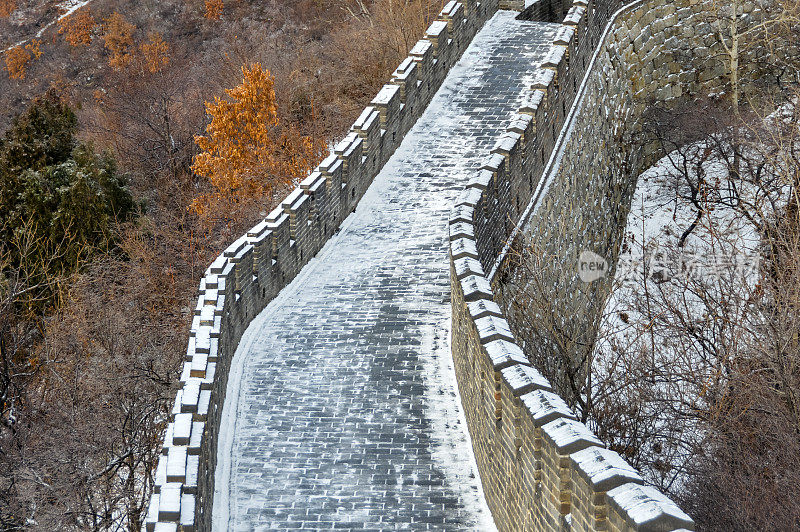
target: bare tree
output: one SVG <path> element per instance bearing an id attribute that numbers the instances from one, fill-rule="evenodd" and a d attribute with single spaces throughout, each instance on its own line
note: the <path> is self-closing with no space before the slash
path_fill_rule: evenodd
<path id="1" fill-rule="evenodd" d="M 730 85 L 730 101 L 733 112 L 737 117 L 740 112 L 742 85 L 741 67 L 745 61 L 750 69 L 755 67 L 755 61 L 761 58 L 779 55 L 782 51 L 774 46 L 779 42 L 785 43 L 800 22 L 800 8 L 795 0 L 760 0 L 756 2 L 747 2 L 743 0 L 714 0 L 707 19 L 713 27 L 716 38 L 724 53 L 724 60 Z M 752 75 L 745 79 L 753 79 Z"/>
<path id="2" fill-rule="evenodd" d="M 800 527 L 800 503 L 787 497 L 800 478 L 795 465 L 800 458 L 800 346 L 797 309 L 800 305 L 800 195 L 797 187 L 800 176 L 800 118 L 796 93 L 763 107 L 770 111 L 761 116 L 749 108 L 734 115 L 716 101 L 669 109 L 654 107 L 645 117 L 645 130 L 666 155 L 656 168 L 641 176 L 613 278 L 587 285 L 575 282 L 575 274 L 530 245 L 521 246 L 503 292 L 509 318 L 528 355 L 600 437 L 642 471 L 649 482 L 673 494 L 692 512 L 702 530 L 788 530 Z M 779 504 L 765 505 L 764 500 L 781 500 Z"/>

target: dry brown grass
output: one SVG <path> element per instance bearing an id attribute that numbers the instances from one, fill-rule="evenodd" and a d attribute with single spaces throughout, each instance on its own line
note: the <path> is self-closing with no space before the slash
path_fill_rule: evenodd
<path id="1" fill-rule="evenodd" d="M 274 74 L 279 119 L 299 134 L 338 139 L 388 77 L 440 7 L 438 0 L 378 0 L 371 3 L 318 1 L 227 2 L 219 20 L 206 20 L 204 2 L 179 0 L 149 3 L 94 0 L 91 7 L 94 20 L 108 20 L 117 11 L 128 23 L 117 48 L 105 50 L 109 39 L 93 39 L 99 30 L 81 33 L 77 49 L 58 37 L 58 26 L 45 33 L 41 60 L 28 62 L 25 79 L 12 81 L 0 75 L 0 132 L 31 97 L 54 85 L 80 111 L 81 136 L 114 153 L 136 196 L 148 206 L 135 225 L 120 227 L 122 251 L 87 264 L 65 284 L 61 306 L 41 316 L 24 316 L 5 304 L 0 329 L 4 356 L 22 371 L 0 372 L 0 389 L 11 394 L 3 398 L 0 431 L 0 530 L 34 518 L 33 530 L 99 530 L 115 524 L 137 530 L 150 484 L 131 485 L 133 477 L 150 482 L 159 439 L 185 348 L 197 283 L 206 266 L 223 247 L 267 212 L 278 198 L 262 197 L 237 216 L 208 229 L 187 208 L 209 186 L 189 171 L 196 148 L 193 138 L 206 127 L 203 103 L 240 82 L 241 65 L 260 62 Z"/>

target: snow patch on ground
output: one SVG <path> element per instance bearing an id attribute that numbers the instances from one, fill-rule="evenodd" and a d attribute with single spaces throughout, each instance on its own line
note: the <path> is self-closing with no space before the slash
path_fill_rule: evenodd
<path id="1" fill-rule="evenodd" d="M 712 286 L 717 275 L 725 287 L 737 287 L 750 291 L 758 275 L 760 239 L 754 226 L 731 208 L 724 207 L 719 200 L 726 197 L 725 185 L 728 170 L 722 160 L 711 158 L 701 165 L 707 181 L 720 188 L 719 197 L 699 201 L 704 213 L 682 247 L 678 243 L 697 217 L 698 207 L 685 198 L 690 194 L 679 174 L 687 158 L 690 162 L 701 155 L 703 143 L 692 147 L 683 155 L 677 152 L 667 155 L 639 177 L 628 217 L 621 251 L 614 280 L 614 288 L 606 306 L 606 323 L 601 331 L 599 347 L 602 354 L 604 344 L 611 340 L 630 349 L 636 349 L 641 329 L 635 326 L 649 322 L 650 318 L 640 314 L 632 303 L 642 297 L 642 292 L 647 286 L 669 295 L 671 290 L 683 290 L 688 278 Z M 703 312 L 703 306 L 694 294 L 686 293 L 683 300 L 689 313 Z M 743 187 L 742 194 L 755 200 L 755 191 Z M 691 176 L 696 177 L 697 171 L 690 169 Z M 625 319 L 620 318 L 623 311 L 628 315 Z"/>
<path id="2" fill-rule="evenodd" d="M 55 19 L 45 25 L 36 33 L 35 38 L 39 38 L 50 28 L 56 23 L 69 16 L 79 9 L 89 4 L 93 0 L 65 0 L 57 5 L 61 14 Z M 9 46 L 0 52 L 3 53 L 13 48 L 26 44 L 29 39 L 24 39 Z"/>
<path id="3" fill-rule="evenodd" d="M 423 356 L 425 385 L 428 415 L 433 425 L 432 433 L 436 442 L 432 452 L 434 459 L 445 472 L 449 481 L 463 487 L 469 486 L 470 490 L 462 489 L 461 494 L 465 506 L 473 511 L 477 520 L 475 524 L 478 530 L 485 532 L 493 532 L 497 529 L 482 490 L 480 476 L 474 455 L 456 379 L 451 348 L 451 321 L 448 316 L 434 331 L 426 331 L 422 344 L 422 354 L 431 353 L 431 356 Z"/>
<path id="4" fill-rule="evenodd" d="M 684 479 L 681 468 L 692 459 L 693 450 L 703 443 L 704 434 L 695 416 L 679 420 L 673 407 L 678 404 L 694 404 L 703 409 L 702 385 L 719 379 L 718 357 L 736 357 L 737 341 L 710 346 L 706 343 L 737 334 L 727 324 L 738 324 L 749 311 L 749 301 L 759 278 L 760 239 L 754 225 L 732 207 L 727 163 L 709 152 L 706 140 L 666 155 L 657 164 L 640 175 L 633 198 L 610 296 L 604 309 L 592 360 L 594 394 L 611 393 L 612 409 L 634 408 L 641 419 L 640 436 L 647 434 L 638 451 L 649 460 L 661 460 L 666 466 L 642 467 L 642 474 L 663 489 L 678 489 Z M 739 194 L 747 201 L 760 202 L 754 186 L 738 182 Z M 692 202 L 689 182 L 697 183 L 700 174 L 708 185 Z"/>

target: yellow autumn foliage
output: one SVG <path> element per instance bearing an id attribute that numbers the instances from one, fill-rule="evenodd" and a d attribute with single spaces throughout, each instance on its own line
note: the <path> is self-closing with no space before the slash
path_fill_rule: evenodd
<path id="1" fill-rule="evenodd" d="M 205 18 L 212 20 L 218 20 L 221 18 L 224 6 L 224 0 L 205 0 Z"/>
<path id="2" fill-rule="evenodd" d="M 39 59 L 42 55 L 41 48 L 42 41 L 34 38 L 31 42 L 25 45 L 25 49 L 31 53 L 35 59 Z"/>
<path id="3" fill-rule="evenodd" d="M 159 72 L 169 64 L 169 46 L 163 39 L 162 34 L 155 32 L 151 32 L 148 36 L 148 41 L 140 45 L 143 61 L 144 68 L 150 72 L 155 73 Z"/>
<path id="4" fill-rule="evenodd" d="M 68 44 L 75 47 L 91 44 L 94 30 L 96 22 L 89 8 L 82 7 L 60 21 L 58 34 L 63 34 Z"/>
<path id="5" fill-rule="evenodd" d="M 297 182 L 309 172 L 324 153 L 325 145 L 323 139 L 301 134 L 293 128 L 280 123 L 274 89 L 274 80 L 269 71 L 257 63 L 249 67 L 242 67 L 243 82 L 235 88 L 226 90 L 227 99 L 217 97 L 211 102 L 206 102 L 206 111 L 211 120 L 206 129 L 206 135 L 195 137 L 195 142 L 202 152 L 194 158 L 192 170 L 209 181 L 214 191 L 196 198 L 192 206 L 198 214 L 212 217 L 230 207 L 247 201 L 260 199 L 269 194 Z"/>
<path id="6" fill-rule="evenodd" d="M 31 59 L 31 54 L 21 45 L 10 49 L 4 53 L 4 58 L 6 69 L 10 78 L 20 80 L 24 79 L 27 71 L 27 66 Z"/>
<path id="7" fill-rule="evenodd" d="M 134 43 L 133 36 L 135 30 L 135 26 L 127 21 L 123 15 L 116 11 L 104 20 L 104 29 L 103 33 L 104 45 L 106 49 L 110 54 L 109 61 L 109 65 L 117 71 L 128 65 L 131 59 L 130 51 Z"/>
<path id="8" fill-rule="evenodd" d="M 16 0 L 0 0 L 0 18 L 7 18 L 13 13 L 17 6 L 16 4 Z"/>

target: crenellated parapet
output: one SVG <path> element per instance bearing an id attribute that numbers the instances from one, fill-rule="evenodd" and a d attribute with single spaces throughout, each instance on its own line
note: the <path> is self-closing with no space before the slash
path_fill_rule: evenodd
<path id="1" fill-rule="evenodd" d="M 346 217 L 353 211 L 371 183 L 430 101 L 450 69 L 482 26 L 497 10 L 497 0 L 481 1 L 448 2 L 420 41 L 416 43 L 383 87 L 326 159 L 264 219 L 235 241 L 211 263 L 201 281 L 186 354 L 174 406 L 166 427 L 162 451 L 155 474 L 155 487 L 143 528 L 149 532 L 210 530 L 219 425 L 231 359 L 242 335 L 250 322 L 298 273 L 321 249 Z"/>
<path id="2" fill-rule="evenodd" d="M 585 244 L 585 234 L 597 234 L 599 225 L 607 228 L 598 241 L 611 239 L 625 218 L 625 189 L 607 202 L 606 181 L 601 176 L 613 161 L 603 159 L 605 152 L 617 150 L 612 140 L 647 100 L 650 91 L 637 92 L 619 80 L 627 76 L 622 63 L 616 71 L 610 63 L 645 48 L 651 63 L 645 67 L 653 87 L 693 86 L 684 73 L 671 71 L 652 58 L 663 49 L 647 41 L 661 38 L 645 29 L 648 39 L 640 39 L 637 32 L 648 24 L 688 20 L 702 9 L 688 0 L 677 6 L 639 0 L 612 13 L 621 3 L 577 0 L 567 7 L 555 2 L 548 10 L 563 14 L 563 25 L 519 110 L 454 205 L 449 222 L 452 322 L 451 346 L 461 397 L 486 498 L 499 529 L 513 531 L 608 530 L 615 531 L 644 530 L 663 531 L 693 529 L 694 521 L 666 496 L 645 483 L 640 474 L 621 456 L 604 445 L 554 391 L 554 386 L 531 364 L 525 352 L 520 348 L 497 295 L 500 281 L 497 275 L 508 255 L 509 244 L 524 223 L 533 224 L 541 242 L 556 242 L 550 250 L 568 266 L 578 259 L 574 247 Z M 528 10 L 546 11 L 544 1 L 528 4 Z M 586 223 L 586 212 L 596 212 L 596 221 Z M 684 18 L 673 18 L 682 9 Z M 641 155 L 644 164 L 651 155 Z"/>

